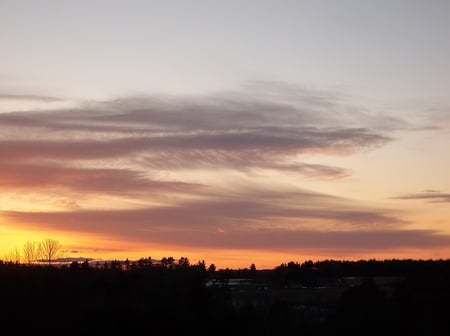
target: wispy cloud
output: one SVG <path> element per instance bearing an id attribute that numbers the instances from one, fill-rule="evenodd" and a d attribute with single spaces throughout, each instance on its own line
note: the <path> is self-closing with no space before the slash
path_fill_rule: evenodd
<path id="1" fill-rule="evenodd" d="M 450 242 L 450 237 L 439 232 L 430 230 L 414 230 L 398 227 L 400 220 L 385 213 L 369 210 L 336 209 L 327 210 L 325 205 L 320 210 L 309 207 L 290 208 L 263 202 L 225 199 L 210 201 L 192 202 L 175 206 L 130 210 L 82 211 L 43 213 L 4 212 L 4 215 L 29 228 L 35 226 L 49 230 L 80 231 L 96 234 L 103 234 L 106 229 L 113 240 L 134 241 L 151 246 L 155 244 L 174 244 L 187 247 L 208 247 L 242 249 L 262 248 L 279 250 L 297 248 L 361 249 L 374 251 L 389 248 L 416 248 L 444 246 Z M 333 229 L 323 229 L 323 220 L 333 220 Z M 320 223 L 316 228 L 304 223 Z M 277 226 L 281 217 L 286 223 Z M 351 230 L 345 228 L 349 223 L 353 226 Z"/>
<path id="2" fill-rule="evenodd" d="M 421 200 L 429 202 L 441 203 L 445 203 L 450 202 L 450 193 L 448 193 L 432 190 L 425 190 L 425 191 L 417 193 L 406 194 L 394 197 L 395 199 L 412 200 Z"/>
<path id="3" fill-rule="evenodd" d="M 24 94 L 10 93 L 0 92 L 0 100 L 14 100 L 31 101 L 52 102 L 59 102 L 63 100 L 63 99 L 56 97 L 52 96 L 38 95 L 28 94 Z"/>
<path id="4" fill-rule="evenodd" d="M 0 179 L 0 187 L 4 190 L 32 190 L 44 188 L 47 192 L 58 189 L 63 189 L 84 194 L 100 194 L 133 195 L 143 193 L 147 195 L 165 193 L 191 193 L 198 192 L 202 186 L 198 184 L 189 183 L 180 181 L 165 181 L 158 179 L 153 179 L 142 172 L 128 169 L 98 168 L 81 168 L 62 166 L 57 164 L 17 163 L 12 164 L 6 163 L 0 163 L 1 172 Z"/>
<path id="5" fill-rule="evenodd" d="M 349 173 L 341 168 L 297 161 L 301 154 L 346 155 L 380 146 L 392 140 L 378 128 L 370 128 L 366 118 L 362 118 L 358 111 L 346 112 L 346 118 L 339 117 L 342 107 L 332 103 L 330 98 L 291 90 L 284 94 L 285 100 L 280 97 L 282 92 L 272 93 L 266 88 L 266 95 L 250 90 L 238 93 L 226 93 L 206 96 L 172 97 L 167 96 L 130 98 L 100 103 L 93 103 L 74 109 L 5 113 L 0 115 L 0 123 L 6 127 L 0 137 L 0 155 L 8 160 L 23 160 L 27 159 L 80 160 L 131 158 L 139 158 L 141 163 L 148 163 L 148 168 L 169 169 L 183 166 L 192 169 L 210 167 L 222 167 L 237 169 L 255 168 L 296 171 L 309 176 L 342 177 Z M 349 120 L 346 124 L 341 123 L 343 119 Z"/>

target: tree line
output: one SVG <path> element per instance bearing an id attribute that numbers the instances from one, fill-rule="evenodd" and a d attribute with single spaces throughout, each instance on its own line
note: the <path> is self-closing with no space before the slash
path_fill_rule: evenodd
<path id="1" fill-rule="evenodd" d="M 332 260 L 328 259 L 316 261 L 308 260 L 303 262 L 291 261 L 279 265 L 269 270 L 257 270 L 256 265 L 252 263 L 248 268 L 236 269 L 227 268 L 216 271 L 214 262 L 207 266 L 204 260 L 200 260 L 192 266 L 188 257 L 182 256 L 176 260 L 173 256 L 164 257 L 159 260 L 145 257 L 132 261 L 128 259 L 107 261 L 103 262 L 97 260 L 92 266 L 90 258 L 80 258 L 84 261 L 70 261 L 74 258 L 65 258 L 66 252 L 62 243 L 56 239 L 46 238 L 39 241 L 27 241 L 22 248 L 11 251 L 0 263 L 8 263 L 32 265 L 37 264 L 46 264 L 51 265 L 57 261 L 66 260 L 72 268 L 85 267 L 107 268 L 127 270 L 151 267 L 161 267 L 169 269 L 182 268 L 193 266 L 200 267 L 210 274 L 215 273 L 222 278 L 266 276 L 264 275 L 269 272 L 288 281 L 293 280 L 313 281 L 322 278 L 330 279 L 346 276 L 408 276 L 412 275 L 429 276 L 450 274 L 450 259 L 389 259 L 379 260 L 373 259 L 352 261 L 348 260 Z"/>

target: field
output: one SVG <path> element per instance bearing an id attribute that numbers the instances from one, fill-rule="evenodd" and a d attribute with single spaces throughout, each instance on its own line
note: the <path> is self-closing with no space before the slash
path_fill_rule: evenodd
<path id="1" fill-rule="evenodd" d="M 119 264 L 97 267 L 75 264 L 63 267 L 47 266 L 31 266 L 16 264 L 0 264 L 0 321 L 5 328 L 9 328 L 17 333 L 44 332 L 48 334 L 97 334 L 120 335 L 138 334 L 159 335 L 177 335 L 188 332 L 197 335 L 230 335 L 241 334 L 264 335 L 392 335 L 396 334 L 421 335 L 450 335 L 450 261 L 387 261 L 378 263 L 373 261 L 356 263 L 327 262 L 283 265 L 273 270 L 207 270 L 203 265 L 139 266 L 131 264 L 124 268 Z"/>

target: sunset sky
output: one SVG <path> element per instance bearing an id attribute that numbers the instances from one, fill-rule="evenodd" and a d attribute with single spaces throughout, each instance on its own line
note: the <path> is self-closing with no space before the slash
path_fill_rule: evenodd
<path id="1" fill-rule="evenodd" d="M 272 268 L 286 262 L 323 259 L 450 258 L 450 2 L 404 0 L 278 1 L 251 0 L 201 1 L 188 0 L 170 1 L 45 1 L 0 0 L 0 259 L 8 257 L 14 249 L 22 249 L 25 242 L 55 237 L 63 244 L 69 256 L 104 259 L 186 257 L 193 263 L 202 260 L 219 268 L 242 267 Z"/>

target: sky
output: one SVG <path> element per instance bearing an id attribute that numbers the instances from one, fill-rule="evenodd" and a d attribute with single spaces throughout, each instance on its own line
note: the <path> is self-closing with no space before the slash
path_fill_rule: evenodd
<path id="1" fill-rule="evenodd" d="M 60 240 L 69 256 L 101 259 L 187 257 L 192 264 L 202 260 L 219 268 L 271 268 L 290 261 L 334 259 L 345 260 L 407 258 L 434 259 L 450 257 L 450 42 L 450 1 L 381 0 L 297 1 L 232 0 L 99 1 L 0 0 L 0 258 L 6 259 L 28 242 L 49 238 Z"/>

